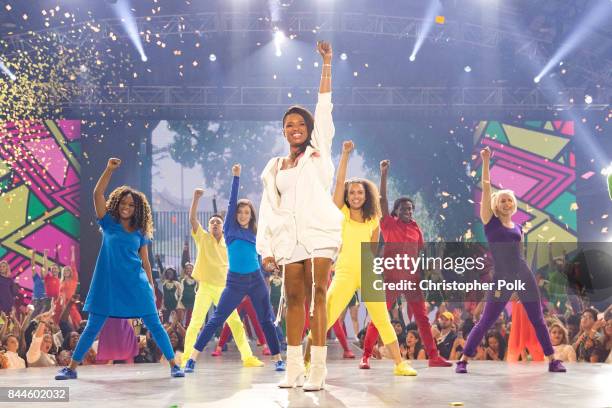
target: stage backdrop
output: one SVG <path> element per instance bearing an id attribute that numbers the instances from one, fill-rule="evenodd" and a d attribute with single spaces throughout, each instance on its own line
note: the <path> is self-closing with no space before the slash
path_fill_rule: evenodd
<path id="1" fill-rule="evenodd" d="M 574 153 L 574 123 L 570 121 L 529 121 L 514 123 L 508 123 L 496 121 L 481 121 L 474 132 L 474 143 L 475 147 L 473 156 L 475 188 L 474 201 L 480 202 L 481 193 L 480 182 L 482 162 L 478 151 L 487 145 L 493 153 L 490 168 L 491 185 L 494 191 L 498 189 L 510 189 L 514 191 L 518 202 L 518 212 L 514 215 L 513 220 L 523 225 L 526 241 L 532 244 L 538 242 L 543 245 L 529 245 L 528 259 L 539 268 L 549 263 L 547 242 L 564 243 L 568 252 L 575 248 L 578 239 L 577 224 L 576 167 L 576 157 Z M 479 209 L 475 206 L 475 222 L 478 237 L 484 241 L 484 231 L 478 215 Z M 534 259 L 534 249 L 537 248 L 537 255 Z M 562 245 L 554 245 L 560 251 Z"/>
<path id="2" fill-rule="evenodd" d="M 41 265 L 43 249 L 49 249 L 50 263 L 56 263 L 62 266 L 70 263 L 70 246 L 75 245 L 79 265 L 80 205 L 80 180 L 81 168 L 78 159 L 80 155 L 80 120 L 36 121 L 0 122 L 0 215 L 0 259 L 8 262 L 23 297 L 27 299 L 31 296 L 32 281 L 30 265 L 30 250 L 36 250 L 36 262 Z M 60 248 L 57 254 L 55 250 L 56 245 Z"/>

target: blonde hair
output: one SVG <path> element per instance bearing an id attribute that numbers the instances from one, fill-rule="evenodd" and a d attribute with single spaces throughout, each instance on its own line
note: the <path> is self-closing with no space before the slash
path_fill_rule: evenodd
<path id="1" fill-rule="evenodd" d="M 554 320 L 550 323 L 549 332 L 549 333 L 552 332 L 553 328 L 558 328 L 562 331 L 563 335 L 563 337 L 561 341 L 561 344 L 567 344 L 569 343 L 568 338 L 568 332 L 564 325 L 558 320 Z"/>
<path id="2" fill-rule="evenodd" d="M 70 280 L 74 279 L 74 271 L 71 266 L 65 266 L 61 268 L 60 273 L 61 277 L 60 278 L 61 281 L 65 281 L 67 279 L 66 275 L 66 271 L 69 270 L 70 270 Z"/>
<path id="3" fill-rule="evenodd" d="M 0 264 L 2 264 L 6 265 L 7 269 L 7 274 L 10 278 L 11 274 L 11 270 L 10 265 L 7 261 L 3 260 L 1 262 L 0 260 Z"/>
<path id="4" fill-rule="evenodd" d="M 513 191 L 508 189 L 503 189 L 495 192 L 491 194 L 491 208 L 495 216 L 498 217 L 498 213 L 497 208 L 501 200 L 501 197 L 505 195 L 510 196 L 514 204 L 514 208 L 512 214 L 513 216 L 517 211 L 518 209 L 516 197 Z"/>

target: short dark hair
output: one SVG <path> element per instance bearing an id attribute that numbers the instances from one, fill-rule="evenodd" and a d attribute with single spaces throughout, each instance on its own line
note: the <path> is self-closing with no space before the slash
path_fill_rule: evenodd
<path id="1" fill-rule="evenodd" d="M 221 214 L 215 213 L 208 218 L 208 222 L 209 222 L 214 218 L 219 218 L 222 222 L 222 223 L 224 222 L 224 218 Z"/>
<path id="2" fill-rule="evenodd" d="M 409 198 L 404 196 L 397 199 L 394 202 L 393 208 L 391 214 L 393 216 L 397 216 L 397 212 L 399 208 L 400 205 L 405 202 L 409 202 L 412 204 L 413 210 L 415 209 L 415 205 L 413 200 Z"/>
<path id="3" fill-rule="evenodd" d="M 597 321 L 598 312 L 596 309 L 592 308 L 588 308 L 582 311 L 581 316 L 587 313 L 591 314 L 594 321 Z"/>

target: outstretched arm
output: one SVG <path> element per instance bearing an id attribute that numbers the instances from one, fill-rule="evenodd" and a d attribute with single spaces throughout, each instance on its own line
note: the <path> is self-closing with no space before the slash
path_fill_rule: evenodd
<path id="1" fill-rule="evenodd" d="M 43 262 L 41 272 L 41 276 L 43 279 L 46 275 L 48 270 L 48 249 L 44 249 L 43 254 Z"/>
<path id="2" fill-rule="evenodd" d="M 349 157 L 354 148 L 353 142 L 349 140 L 350 141 L 344 141 L 343 146 L 342 153 L 338 167 L 338 169 L 333 197 L 334 202 L 337 207 L 341 209 L 344 205 L 345 182 Z"/>
<path id="3" fill-rule="evenodd" d="M 380 204 L 383 218 L 389 215 L 389 211 L 387 193 L 387 179 L 390 162 L 389 160 L 384 160 L 380 162 L 381 179 L 380 180 Z"/>
<path id="4" fill-rule="evenodd" d="M 491 194 L 490 175 L 489 175 L 491 151 L 490 151 L 489 147 L 485 147 L 480 153 L 482 160 L 482 177 L 481 181 L 482 189 L 482 194 L 480 208 L 480 217 L 482 222 L 486 225 L 491 219 L 493 215 L 491 207 Z"/>
<path id="5" fill-rule="evenodd" d="M 234 164 L 232 167 L 232 172 L 233 178 L 229 200 L 227 213 L 224 224 L 224 232 L 225 234 L 228 226 L 235 226 L 237 223 L 236 219 L 237 207 L 239 184 L 239 180 L 241 172 L 241 164 Z"/>
<path id="6" fill-rule="evenodd" d="M 327 93 L 331 92 L 331 63 L 333 54 L 331 44 L 322 40 L 317 43 L 317 49 L 323 60 L 321 77 L 319 93 Z"/>
<path id="7" fill-rule="evenodd" d="M 107 188 L 111 178 L 112 174 L 121 164 L 121 160 L 116 158 L 109 158 L 106 168 L 100 177 L 94 189 L 94 195 L 93 193 L 95 211 L 98 219 L 102 219 L 106 213 L 106 200 L 104 194 Z"/>
<path id="8" fill-rule="evenodd" d="M 32 249 L 31 252 L 31 259 L 30 264 L 31 262 L 31 266 L 32 278 L 33 276 L 33 279 L 36 274 L 36 263 L 35 261 L 36 253 L 34 249 Z M 42 274 L 41 272 L 41 276 L 42 278 Z"/>
<path id="9" fill-rule="evenodd" d="M 78 270 L 76 262 L 76 249 L 74 245 L 71 245 L 71 259 L 70 263 L 72 271 L 72 279 L 76 280 L 78 283 Z"/>
<path id="10" fill-rule="evenodd" d="M 196 188 L 193 193 L 193 197 L 189 213 L 189 220 L 192 228 L 192 232 L 195 234 L 197 232 L 199 225 L 197 218 L 197 210 L 200 198 L 204 195 L 204 190 L 200 188 Z"/>

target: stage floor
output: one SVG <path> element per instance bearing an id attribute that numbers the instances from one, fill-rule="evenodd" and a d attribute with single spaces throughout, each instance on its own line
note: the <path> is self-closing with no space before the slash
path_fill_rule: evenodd
<path id="1" fill-rule="evenodd" d="M 511 364 L 495 362 L 473 362 L 469 364 L 470 373 L 466 375 L 454 374 L 454 368 L 428 368 L 425 362 L 415 362 L 418 377 L 394 377 L 390 360 L 372 360 L 372 370 L 358 370 L 358 360 L 342 360 L 340 347 L 333 343 L 329 349 L 327 386 L 325 391 L 304 393 L 301 389 L 283 390 L 275 387 L 283 373 L 275 373 L 267 357 L 262 357 L 267 366 L 260 368 L 242 368 L 237 351 L 230 351 L 217 359 L 203 354 L 195 373 L 183 379 L 170 378 L 167 365 L 149 364 L 80 367 L 78 380 L 59 382 L 53 379 L 57 368 L 30 368 L 22 370 L 0 370 L 0 386 L 69 386 L 70 403 L 0 403 L 0 406 L 71 407 L 172 407 L 298 407 L 445 407 L 454 406 L 477 407 L 612 407 L 612 366 L 604 364 L 568 364 L 568 374 L 550 374 L 545 363 L 527 363 Z"/>

